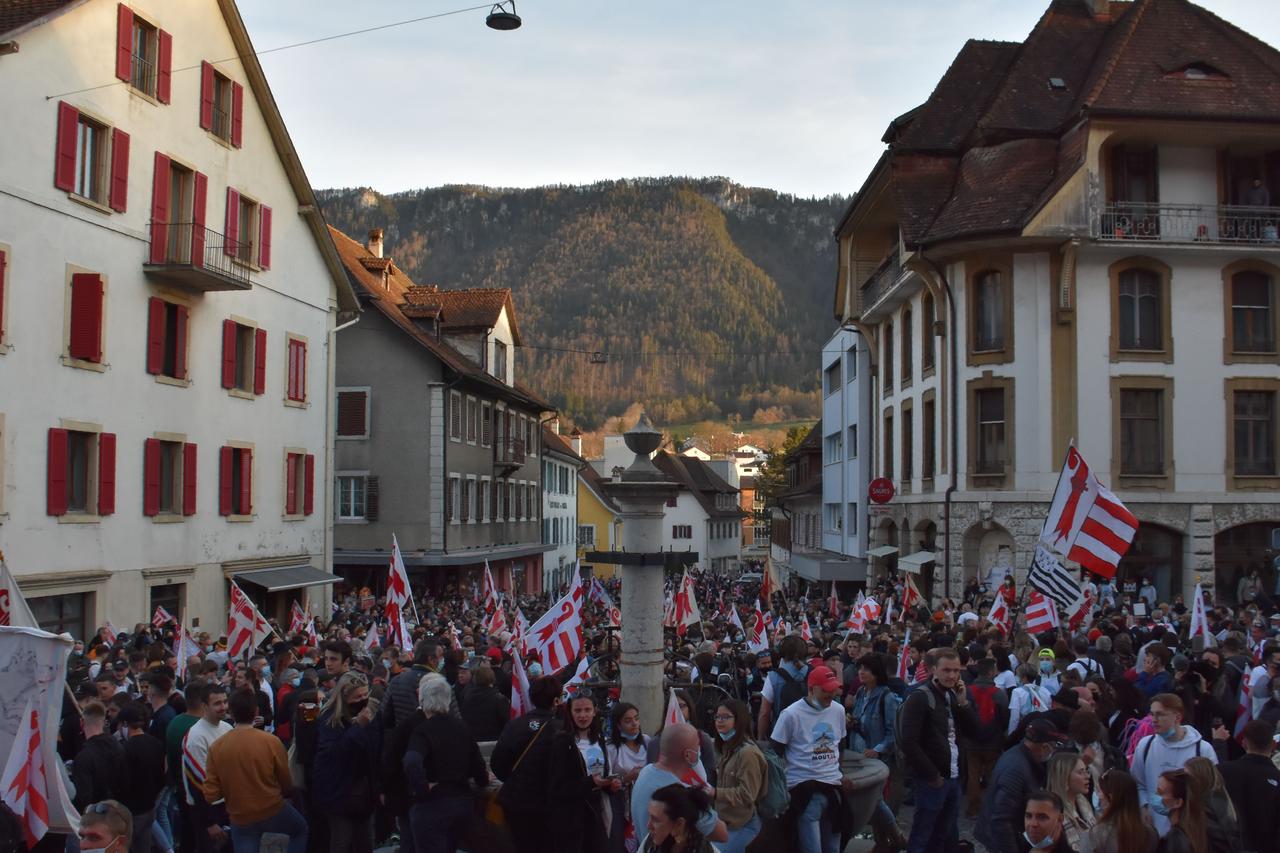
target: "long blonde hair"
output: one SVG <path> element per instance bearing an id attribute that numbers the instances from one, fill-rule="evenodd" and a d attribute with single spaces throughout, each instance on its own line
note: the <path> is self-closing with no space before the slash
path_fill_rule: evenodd
<path id="1" fill-rule="evenodd" d="M 349 696 L 361 687 L 368 687 L 368 680 L 362 673 L 355 671 L 348 671 L 339 678 L 333 690 L 328 696 L 322 708 L 321 714 L 329 714 L 328 725 L 339 729 L 352 717 L 349 707 Z"/>
<path id="2" fill-rule="evenodd" d="M 1070 792 L 1070 777 L 1077 764 L 1083 763 L 1083 758 L 1079 753 L 1071 752 L 1059 752 L 1052 755 L 1049 762 L 1047 778 L 1049 790 L 1056 794 L 1062 799 L 1064 806 L 1064 815 L 1073 822 L 1079 819 L 1079 813 L 1076 795 Z"/>

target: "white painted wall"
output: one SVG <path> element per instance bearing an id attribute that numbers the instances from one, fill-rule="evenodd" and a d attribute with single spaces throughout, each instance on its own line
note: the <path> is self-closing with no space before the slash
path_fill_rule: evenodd
<path id="1" fill-rule="evenodd" d="M 689 492 L 682 488 L 678 495 L 675 507 L 665 506 L 662 524 L 662 549 L 681 551 L 691 550 L 699 553 L 701 565 L 705 570 L 710 568 L 710 556 L 707 525 L 707 514 L 695 497 Z M 674 539 L 672 533 L 674 525 L 688 525 L 692 527 L 692 539 Z"/>
<path id="2" fill-rule="evenodd" d="M 500 312 L 497 323 L 487 339 L 489 372 L 495 375 L 494 348 L 494 341 L 500 341 L 506 345 L 506 355 L 507 363 L 506 375 L 497 377 L 508 385 L 513 385 L 516 372 L 515 362 L 516 352 L 510 318 L 505 307 Z"/>
<path id="3" fill-rule="evenodd" d="M 544 585 L 548 590 L 557 588 L 560 583 L 564 582 L 577 559 L 577 546 L 576 539 L 578 520 L 577 500 L 578 480 L 576 466 L 570 464 L 557 454 L 547 452 L 544 461 L 549 465 L 552 475 L 551 483 L 544 482 L 542 490 L 542 508 L 545 530 L 554 528 L 555 521 L 559 520 L 562 532 L 561 544 L 543 556 L 544 574 Z M 607 537 L 611 531 L 601 531 L 597 525 L 597 544 L 606 546 L 610 543 L 600 541 L 602 537 Z M 562 471 L 568 482 L 568 493 L 558 491 Z M 545 522 L 552 522 L 552 527 L 548 528 Z"/>
<path id="4" fill-rule="evenodd" d="M 237 54 L 214 2 L 186 3 L 179 15 L 158 3 L 144 11 L 173 35 L 172 104 L 156 105 L 119 84 L 64 97 L 68 102 L 125 130 L 131 135 L 128 212 L 107 214 L 78 203 L 53 186 L 57 99 L 46 96 L 115 81 L 116 3 L 89 2 L 18 38 L 22 52 L 0 58 L 0 113 L 9 117 L 0 169 L 0 242 L 11 247 L 7 320 L 11 350 L 0 356 L 0 407 L 4 420 L 0 546 L 16 575 L 109 571 L 105 585 L 69 581 L 38 594 L 96 592 L 96 606 L 87 621 L 127 625 L 149 616 L 146 587 L 163 583 L 152 569 L 192 569 L 173 581 L 187 583 L 188 615 L 218 633 L 225 630 L 226 608 L 221 563 L 293 555 L 322 566 L 326 527 L 327 331 L 334 324 L 335 286 L 307 229 L 250 89 L 245 87 L 243 149 L 231 149 L 199 127 L 199 71 L 176 70 Z M 254 273 L 251 292 L 192 295 L 160 288 L 143 277 L 154 155 L 157 149 L 209 175 L 207 226 L 221 231 L 228 184 L 273 207 L 272 270 Z M 47 434 L 62 418 L 93 422 L 118 435 L 116 514 L 93 524 L 63 524 L 45 514 Z M 142 515 L 142 441 L 157 431 L 181 433 L 198 445 L 198 513 L 180 523 L 158 524 Z M 103 373 L 61 365 L 67 264 L 101 272 L 107 283 Z M 162 385 L 145 372 L 147 299 L 156 294 L 173 295 L 190 304 L 189 388 Z M 220 387 L 221 322 L 232 314 L 252 319 L 268 332 L 266 394 L 252 400 L 235 399 Z M 218 515 L 218 448 L 230 440 L 254 442 L 254 521 L 232 524 Z M 302 521 L 284 522 L 284 447 L 301 447 L 317 456 L 315 514 Z M 287 332 L 308 338 L 308 408 L 285 407 Z M 218 65 L 234 79 L 248 84 L 238 60 Z"/>
<path id="5" fill-rule="evenodd" d="M 1218 152 L 1215 148 L 1172 146 L 1163 145 L 1158 148 L 1157 161 L 1160 202 L 1166 204 L 1187 204 L 1218 205 Z M 1206 217 L 1206 224 L 1216 228 L 1216 221 L 1211 221 L 1213 217 Z"/>

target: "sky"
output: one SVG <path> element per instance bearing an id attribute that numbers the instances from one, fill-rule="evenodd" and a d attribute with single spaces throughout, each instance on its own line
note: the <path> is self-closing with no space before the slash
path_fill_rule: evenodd
<path id="1" fill-rule="evenodd" d="M 313 187 L 366 186 L 385 193 L 458 182 L 517 187 L 643 176 L 725 176 L 741 183 L 808 197 L 856 192 L 884 147 L 879 140 L 891 119 L 924 101 L 967 38 L 1023 40 L 1048 5 L 1048 0 L 642 0 L 587 3 L 581 0 L 517 0 L 523 27 L 506 33 L 486 28 L 484 8 L 263 55 L 261 61 Z M 242 15 L 258 51 L 468 7 L 468 0 L 238 0 Z M 1280 45 L 1280 18 L 1270 0 L 1201 0 L 1200 4 L 1273 45 Z"/>

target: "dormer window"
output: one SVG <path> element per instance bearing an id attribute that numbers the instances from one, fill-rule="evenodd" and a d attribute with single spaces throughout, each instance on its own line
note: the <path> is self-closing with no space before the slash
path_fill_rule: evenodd
<path id="1" fill-rule="evenodd" d="M 1205 62 L 1193 62 L 1169 72 L 1167 76 L 1172 78 L 1193 81 L 1226 81 L 1230 79 L 1228 75 L 1217 68 Z"/>
<path id="2" fill-rule="evenodd" d="M 494 347 L 493 375 L 506 383 L 508 374 L 507 371 L 507 345 L 504 341 L 494 340 Z"/>

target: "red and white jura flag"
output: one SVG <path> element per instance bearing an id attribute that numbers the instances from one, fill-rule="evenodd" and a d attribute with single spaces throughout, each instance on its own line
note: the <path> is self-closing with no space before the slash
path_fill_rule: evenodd
<path id="1" fill-rule="evenodd" d="M 365 638 L 365 648 L 369 650 L 380 648 L 381 642 L 378 633 L 376 621 L 370 627 Z"/>
<path id="2" fill-rule="evenodd" d="M 227 631 L 228 657 L 235 659 L 255 648 L 272 633 L 268 624 L 249 597 L 232 580 L 230 594 L 230 611 Z"/>
<path id="3" fill-rule="evenodd" d="M 807 618 L 807 614 L 803 614 L 800 629 L 800 635 L 803 640 L 807 642 L 813 641 L 811 627 Z"/>
<path id="4" fill-rule="evenodd" d="M 765 616 L 757 605 L 754 611 L 749 629 L 743 630 L 748 648 L 751 652 L 758 653 L 769 649 L 769 644 Z"/>
<path id="5" fill-rule="evenodd" d="M 909 658 L 910 642 L 910 628 L 908 628 L 901 647 L 897 669 L 897 677 L 907 683 L 909 674 Z"/>
<path id="6" fill-rule="evenodd" d="M 669 699 L 664 716 L 664 723 L 667 725 L 673 725 L 685 722 L 683 715 L 680 710 L 674 687 L 669 690 Z"/>
<path id="7" fill-rule="evenodd" d="M 1053 601 L 1037 590 L 1033 590 L 1029 595 L 1027 604 L 1024 611 L 1027 632 L 1033 634 L 1050 630 L 1058 627 L 1059 623 L 1056 606 Z"/>
<path id="8" fill-rule="evenodd" d="M 588 676 L 588 672 L 591 661 L 588 657 L 584 655 L 573 675 L 565 684 L 563 689 L 566 696 L 578 685 L 585 683 Z"/>
<path id="9" fill-rule="evenodd" d="M 882 620 L 886 625 L 892 622 L 894 600 L 892 596 L 888 596 L 883 612 L 883 618 Z"/>
<path id="10" fill-rule="evenodd" d="M 49 829 L 49 787 L 41 744 L 39 719 L 34 697 L 28 699 L 13 745 L 0 780 L 0 797 L 22 824 L 28 849 L 33 848 Z"/>
<path id="11" fill-rule="evenodd" d="M 1206 613 L 1202 585 L 1198 582 L 1195 589 L 1189 632 L 1189 639 L 1193 638 L 1200 634 L 1204 635 L 1207 645 L 1210 641 L 1210 633 Z"/>
<path id="12" fill-rule="evenodd" d="M 1013 618 L 1012 613 L 1004 596 L 998 594 L 988 614 L 987 620 L 1002 631 L 1005 636 L 1009 636 L 1012 631 Z"/>
<path id="13" fill-rule="evenodd" d="M 160 628 L 169 623 L 176 623 L 177 621 L 163 606 L 158 605 L 153 615 L 152 623 L 156 628 Z"/>
<path id="14" fill-rule="evenodd" d="M 533 710 L 533 706 L 529 696 L 530 685 L 519 649 L 514 649 L 512 653 L 512 694 L 510 706 L 510 718 L 515 719 Z"/>
<path id="15" fill-rule="evenodd" d="M 109 620 L 106 620 L 102 630 L 103 635 L 103 639 L 109 646 L 113 646 L 116 642 L 118 635 L 118 631 Z"/>
<path id="16" fill-rule="evenodd" d="M 178 678 L 185 678 L 187 671 L 187 666 L 189 659 L 200 654 L 200 647 L 187 629 L 182 628 L 178 639 L 174 647 L 174 651 L 177 662 L 175 674 Z"/>
<path id="17" fill-rule="evenodd" d="M 922 600 L 922 596 L 915 585 L 911 574 L 907 572 L 904 584 L 901 604 L 902 618 L 912 609 L 918 606 Z"/>
<path id="18" fill-rule="evenodd" d="M 318 647 L 319 641 L 314 618 L 313 618 L 308 621 L 306 628 L 307 645 L 313 648 Z"/>
<path id="19" fill-rule="evenodd" d="M 531 654 L 539 657 L 544 673 L 553 674 L 565 668 L 576 659 L 582 648 L 582 633 L 581 610 L 583 598 L 580 576 L 566 595 L 553 605 L 529 630 L 525 643 Z"/>
<path id="20" fill-rule="evenodd" d="M 1100 483 L 1076 448 L 1072 446 L 1068 451 L 1041 535 L 1041 541 L 1055 552 L 1095 573 L 1109 578 L 1114 577 L 1119 561 L 1127 551 L 1137 531 L 1138 521 L 1110 490 Z"/>
<path id="21" fill-rule="evenodd" d="M 838 617 L 839 607 L 839 601 L 836 588 L 836 583 L 833 579 L 831 586 L 831 590 L 828 602 L 828 607 L 829 615 L 833 618 Z"/>
<path id="22" fill-rule="evenodd" d="M 486 625 L 486 632 L 489 636 L 493 636 L 507 629 L 507 622 L 505 608 L 502 603 L 501 594 L 498 594 L 496 603 Z"/>
<path id="23" fill-rule="evenodd" d="M 289 633 L 293 635 L 303 632 L 305 630 L 308 619 L 306 614 L 299 602 L 295 599 L 292 603 Z"/>
<path id="24" fill-rule="evenodd" d="M 737 630 L 745 636 L 747 631 L 742 622 L 736 605 L 730 605 L 728 620 L 731 625 L 735 626 Z"/>
<path id="25" fill-rule="evenodd" d="M 388 640 L 403 649 L 412 649 L 412 636 L 407 623 L 407 608 L 411 606 L 411 587 L 403 557 L 395 534 L 393 534 L 393 547 L 389 569 L 386 600 L 384 611 L 388 621 Z"/>
<path id="26" fill-rule="evenodd" d="M 686 566 L 681 582 L 674 593 L 674 618 L 677 634 L 684 635 L 689 625 L 701 623 L 702 619 L 700 609 L 697 604 L 693 580 Z"/>
<path id="27" fill-rule="evenodd" d="M 1075 608 L 1074 612 L 1069 616 L 1068 623 L 1069 629 L 1074 630 L 1086 620 L 1092 610 L 1093 604 L 1092 593 L 1088 590 L 1084 590 L 1080 599 Z"/>

